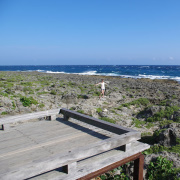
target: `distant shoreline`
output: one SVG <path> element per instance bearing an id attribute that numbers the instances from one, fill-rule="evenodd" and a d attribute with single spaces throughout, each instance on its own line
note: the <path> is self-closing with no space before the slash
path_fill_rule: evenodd
<path id="1" fill-rule="evenodd" d="M 83 75 L 88 75 L 110 77 L 108 76 L 115 77 L 125 78 L 142 79 L 149 79 L 156 80 L 154 79 L 174 80 L 180 83 L 180 66 L 170 65 L 169 66 L 165 65 L 161 66 L 155 65 L 149 65 L 151 66 L 145 65 L 95 65 L 47 65 L 40 66 L 31 65 L 33 66 L 26 65 L 20 66 L 16 65 L 18 66 L 0 66 L 0 71 L 5 71 L 26 72 L 38 72 L 50 74 L 62 74 Z"/>
<path id="2" fill-rule="evenodd" d="M 97 75 L 90 75 L 84 74 L 84 75 L 76 73 L 49 73 L 34 71 L 0 71 L 0 73 L 10 73 L 27 74 L 27 73 L 31 75 L 37 75 L 59 77 L 63 79 L 66 79 L 66 77 L 74 78 L 77 79 L 79 77 L 84 79 L 88 78 L 89 79 L 95 78 L 97 80 L 104 79 L 108 80 L 113 79 L 136 80 L 146 82 L 152 82 L 167 83 L 171 83 L 169 84 L 175 83 L 176 85 L 176 83 L 180 84 L 180 81 L 178 81 L 171 79 L 158 79 L 142 78 L 125 77 L 121 76 L 113 76 Z"/>

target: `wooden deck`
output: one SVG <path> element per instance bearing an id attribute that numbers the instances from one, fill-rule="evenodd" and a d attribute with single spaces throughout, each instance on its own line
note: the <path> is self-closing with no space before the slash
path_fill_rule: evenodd
<path id="1" fill-rule="evenodd" d="M 3 180 L 35 179 L 77 179 L 111 164 L 133 155 L 149 148 L 149 145 L 144 144 L 137 141 L 139 138 L 139 133 L 133 131 L 125 133 L 119 134 L 101 128 L 73 119 L 66 121 L 61 118 L 57 118 L 56 121 L 51 121 L 47 120 L 17 124 L 13 127 L 11 127 L 6 131 L 0 131 L 0 179 Z"/>

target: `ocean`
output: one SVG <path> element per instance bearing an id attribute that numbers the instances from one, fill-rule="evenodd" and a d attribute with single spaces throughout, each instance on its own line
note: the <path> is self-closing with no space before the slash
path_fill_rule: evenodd
<path id="1" fill-rule="evenodd" d="M 180 82 L 180 66 L 178 65 L 19 65 L 21 66 L 18 65 L 14 66 L 0 66 L 0 71 L 36 71 L 46 73 L 65 73 L 70 74 L 91 75 L 95 75 L 114 76 L 118 76 L 126 78 L 130 77 L 131 78 L 140 78 L 161 79 L 171 79 Z"/>

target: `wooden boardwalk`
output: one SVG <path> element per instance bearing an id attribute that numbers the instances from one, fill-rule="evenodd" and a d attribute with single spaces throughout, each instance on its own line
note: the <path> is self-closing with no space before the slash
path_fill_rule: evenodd
<path id="1" fill-rule="evenodd" d="M 61 118 L 57 118 L 56 121 L 51 121 L 47 120 L 17 124 L 6 131 L 0 131 L 0 179 L 3 180 L 35 179 L 78 179 L 92 172 L 96 171 L 113 163 L 133 155 L 150 147 L 147 145 L 136 141 L 139 137 L 136 132 L 131 132 L 130 136 L 122 134 L 123 135 L 117 135 L 116 133 L 73 119 L 66 121 Z M 116 148 L 130 141 L 131 144 L 128 150 L 118 149 Z M 122 139 L 122 142 L 119 140 Z"/>

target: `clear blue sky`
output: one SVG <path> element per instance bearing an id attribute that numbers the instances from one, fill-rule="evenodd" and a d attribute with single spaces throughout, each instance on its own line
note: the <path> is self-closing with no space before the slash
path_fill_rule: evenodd
<path id="1" fill-rule="evenodd" d="M 96 64 L 117 64 L 121 65 L 128 64 L 137 65 L 142 64 L 176 65 L 180 65 L 180 0 L 0 0 L 0 65 L 43 65 Z"/>

